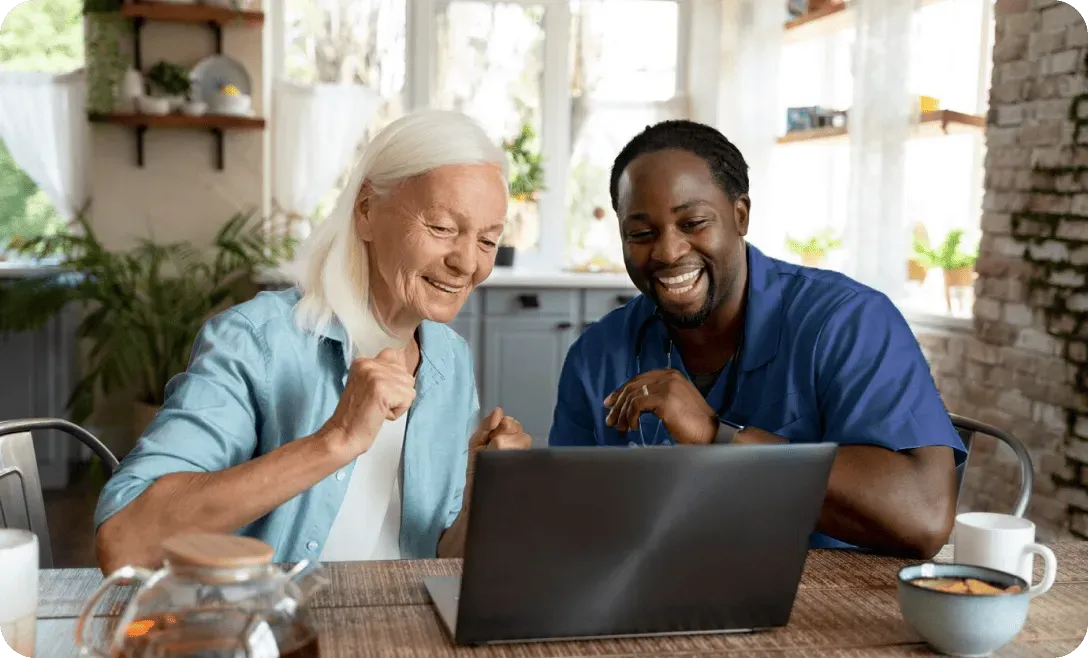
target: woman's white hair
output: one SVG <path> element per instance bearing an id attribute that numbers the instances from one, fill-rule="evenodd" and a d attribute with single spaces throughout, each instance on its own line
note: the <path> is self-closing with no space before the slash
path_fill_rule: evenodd
<path id="1" fill-rule="evenodd" d="M 403 345 L 404 341 L 389 334 L 371 309 L 367 246 L 356 233 L 355 210 L 363 183 L 368 181 L 375 197 L 387 195 L 402 181 L 442 166 L 462 164 L 493 164 L 501 168 L 503 181 L 508 179 L 507 155 L 487 135 L 477 122 L 464 114 L 452 111 L 424 110 L 412 113 L 390 123 L 366 146 L 332 212 L 317 227 L 301 247 L 301 256 L 293 268 L 302 296 L 296 308 L 296 322 L 302 330 L 316 333 L 325 330 L 334 318 L 344 327 L 355 356 L 372 357 L 386 347 Z"/>

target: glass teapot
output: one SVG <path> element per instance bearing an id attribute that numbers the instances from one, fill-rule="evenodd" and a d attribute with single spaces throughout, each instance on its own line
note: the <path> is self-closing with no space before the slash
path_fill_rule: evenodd
<path id="1" fill-rule="evenodd" d="M 127 565 L 108 576 L 83 609 L 76 628 L 76 639 L 83 654 L 103 658 L 319 658 L 318 639 L 304 606 L 314 594 L 328 583 L 318 563 L 302 561 L 286 572 L 272 564 L 273 548 L 258 540 L 239 536 L 208 534 L 193 534 L 174 536 L 163 543 L 164 566 L 156 572 Z M 141 583 L 110 636 L 108 648 L 95 647 L 86 637 L 86 627 L 98 602 L 112 586 L 133 581 Z"/>

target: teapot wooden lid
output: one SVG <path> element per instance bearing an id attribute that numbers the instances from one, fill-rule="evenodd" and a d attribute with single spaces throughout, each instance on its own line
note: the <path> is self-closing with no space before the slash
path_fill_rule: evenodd
<path id="1" fill-rule="evenodd" d="M 220 534 L 184 534 L 171 537 L 163 542 L 162 547 L 166 559 L 171 563 L 191 566 L 217 568 L 230 568 L 260 566 L 271 563 L 273 555 L 273 548 L 262 541 L 248 537 Z"/>

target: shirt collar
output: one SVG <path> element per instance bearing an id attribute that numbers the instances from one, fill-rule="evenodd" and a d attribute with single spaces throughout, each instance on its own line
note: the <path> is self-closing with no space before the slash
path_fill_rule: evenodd
<path id="1" fill-rule="evenodd" d="M 768 363 L 776 356 L 779 346 L 783 312 L 782 305 L 782 293 L 779 281 L 780 271 L 774 259 L 769 258 L 754 246 L 748 243 L 747 248 L 748 267 L 746 324 L 741 366 L 744 371 L 752 371 Z"/>
<path id="2" fill-rule="evenodd" d="M 444 379 L 452 366 L 453 358 L 453 347 L 448 336 L 439 323 L 424 320 L 419 329 L 421 358 L 417 379 L 427 381 L 432 375 L 438 379 Z M 350 364 L 351 358 L 348 345 L 348 338 L 346 330 L 335 315 L 325 328 L 316 333 L 319 337 L 340 343 L 346 364 Z"/>

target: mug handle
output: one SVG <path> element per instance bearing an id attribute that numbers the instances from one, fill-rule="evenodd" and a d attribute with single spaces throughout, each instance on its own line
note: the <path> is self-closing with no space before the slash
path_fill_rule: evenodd
<path id="1" fill-rule="evenodd" d="M 1028 592 L 1029 597 L 1032 598 L 1045 593 L 1052 587 L 1056 577 L 1056 556 L 1050 548 L 1037 543 L 1033 543 L 1025 546 L 1024 550 L 1030 556 L 1036 554 L 1043 558 L 1044 564 L 1044 574 L 1042 580 L 1036 585 L 1029 587 Z"/>
<path id="2" fill-rule="evenodd" d="M 93 617 L 93 613 L 99 602 L 112 586 L 123 581 L 139 581 L 142 585 L 154 576 L 154 572 L 142 568 L 126 566 L 119 569 L 108 576 L 86 603 L 77 621 L 75 632 L 76 645 L 81 651 L 81 655 L 104 656 L 109 656 L 109 647 L 104 651 L 86 641 L 85 634 L 85 623 Z"/>

